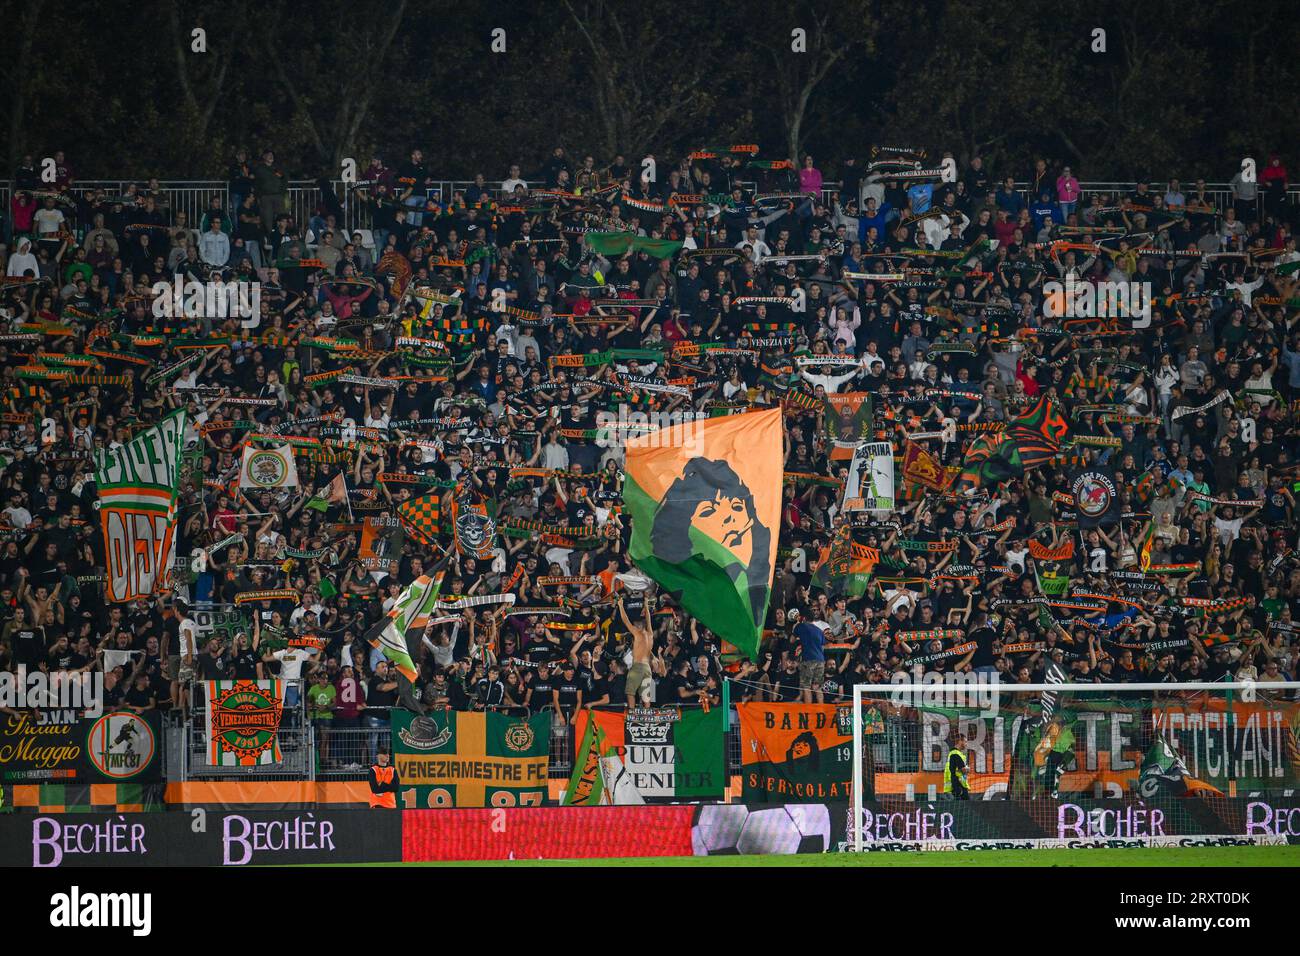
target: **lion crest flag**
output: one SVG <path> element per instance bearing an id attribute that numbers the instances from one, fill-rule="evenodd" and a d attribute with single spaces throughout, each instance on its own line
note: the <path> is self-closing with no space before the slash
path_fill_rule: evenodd
<path id="1" fill-rule="evenodd" d="M 105 589 L 109 602 L 121 603 L 162 593 L 170 586 L 170 571 L 174 558 L 174 532 L 187 413 L 180 409 L 138 434 L 128 442 L 97 456 L 95 474 L 107 570 Z"/>
<path id="2" fill-rule="evenodd" d="M 777 548 L 783 472 L 781 412 L 780 408 L 674 425 L 627 442 L 624 501 L 633 523 L 629 554 L 636 566 L 679 600 L 687 612 L 750 657 L 755 659 L 769 602 Z"/>
<path id="3" fill-rule="evenodd" d="M 271 448 L 255 448 L 246 444 L 243 453 L 240 482 L 240 487 L 267 490 L 298 487 L 299 478 L 291 447 L 287 445 Z"/>

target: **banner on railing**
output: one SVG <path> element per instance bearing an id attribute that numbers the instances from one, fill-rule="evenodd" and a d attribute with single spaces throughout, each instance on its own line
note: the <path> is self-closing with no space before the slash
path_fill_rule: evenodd
<path id="1" fill-rule="evenodd" d="M 743 703 L 737 705 L 740 727 L 743 799 L 750 802 L 797 803 L 845 799 L 850 796 L 852 775 L 852 707 L 848 705 L 780 703 Z"/>
<path id="2" fill-rule="evenodd" d="M 494 713 L 445 711 L 422 716 L 403 710 L 392 711 L 392 746 L 404 809 L 454 807 L 542 806 L 547 796 L 551 713 L 546 711 L 526 719 Z"/>
<path id="3" fill-rule="evenodd" d="M 657 800 L 722 799 L 725 781 L 723 746 L 725 740 L 721 709 L 666 707 L 613 712 L 584 709 L 575 720 L 575 739 L 579 744 L 564 801 L 565 805 L 641 804 Z"/>
<path id="4" fill-rule="evenodd" d="M 26 709 L 0 714 L 0 780 L 11 783 L 142 783 L 159 781 L 161 774 L 161 738 L 159 717 L 156 712 L 141 714 L 125 711 L 114 711 L 95 717 L 79 716 L 76 711 L 55 709 Z"/>
<path id="5" fill-rule="evenodd" d="M 278 741 L 278 735 L 283 709 L 284 681 L 267 679 L 263 680 L 218 680 L 205 682 L 208 764 L 216 766 L 253 766 L 277 764 L 283 760 Z"/>

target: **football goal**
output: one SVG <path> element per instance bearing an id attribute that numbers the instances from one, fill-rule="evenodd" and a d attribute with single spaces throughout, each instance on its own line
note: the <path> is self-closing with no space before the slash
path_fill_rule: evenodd
<path id="1" fill-rule="evenodd" d="M 977 681 L 982 675 L 950 675 L 942 682 L 855 686 L 853 696 L 853 786 L 845 849 L 872 850 L 1151 845 L 1198 845 L 1207 842 L 1300 842 L 1300 682 L 1074 684 L 1070 683 L 1008 684 Z"/>

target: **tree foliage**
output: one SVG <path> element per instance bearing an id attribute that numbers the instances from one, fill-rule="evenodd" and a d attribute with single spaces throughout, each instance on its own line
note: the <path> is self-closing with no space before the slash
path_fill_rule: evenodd
<path id="1" fill-rule="evenodd" d="M 339 160 L 382 149 L 392 161 L 419 145 L 432 168 L 449 177 L 500 176 L 512 161 L 534 170 L 555 145 L 594 154 L 603 166 L 616 155 L 673 154 L 729 142 L 757 142 L 768 159 L 811 151 L 824 169 L 877 143 L 916 143 L 966 159 L 979 152 L 996 171 L 1022 174 L 1037 156 L 1069 162 L 1082 180 L 1175 175 L 1227 179 L 1245 155 L 1300 154 L 1300 132 L 1291 115 L 1299 75 L 1300 5 L 1260 8 L 1236 0 L 1120 2 L 1067 6 L 1040 0 L 841 0 L 837 3 L 740 0 L 650 8 L 608 0 L 569 0 L 535 6 L 498 1 L 320 0 L 308 7 L 246 2 L 197 6 L 170 0 L 143 0 L 125 17 L 103 8 L 29 0 L 7 4 L 0 39 L 0 134 L 7 163 L 64 149 L 80 177 L 222 176 L 235 149 L 272 146 L 294 176 L 337 175 Z M 207 31 L 207 53 L 190 50 L 190 33 L 199 25 Z M 506 30 L 507 52 L 490 52 L 494 27 Z M 790 50 L 795 28 L 806 29 L 807 52 Z M 1092 49 L 1096 28 L 1106 29 L 1106 52 Z"/>

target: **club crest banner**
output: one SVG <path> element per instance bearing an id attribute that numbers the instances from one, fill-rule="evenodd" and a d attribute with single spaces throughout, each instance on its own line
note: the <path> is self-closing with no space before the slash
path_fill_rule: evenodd
<path id="1" fill-rule="evenodd" d="M 284 694 L 284 681 L 268 680 L 220 680 L 204 682 L 205 687 L 208 764 L 215 766 L 255 766 L 281 763 L 282 757 L 278 741 L 278 731 L 281 720 Z"/>

